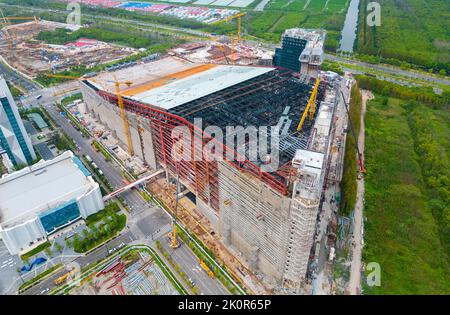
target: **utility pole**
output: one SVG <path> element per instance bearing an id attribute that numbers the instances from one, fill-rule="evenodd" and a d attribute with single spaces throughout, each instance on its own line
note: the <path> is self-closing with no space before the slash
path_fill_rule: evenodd
<path id="1" fill-rule="evenodd" d="M 179 161 L 177 161 L 176 168 L 177 177 L 176 178 L 176 201 L 173 220 L 173 225 L 172 240 L 170 246 L 171 248 L 175 249 L 179 247 L 180 245 L 177 238 L 177 230 L 176 226 L 177 218 L 177 212 L 179 200 Z"/>

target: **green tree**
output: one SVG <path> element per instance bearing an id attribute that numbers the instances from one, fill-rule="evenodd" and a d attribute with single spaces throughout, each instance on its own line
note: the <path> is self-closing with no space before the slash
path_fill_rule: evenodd
<path id="1" fill-rule="evenodd" d="M 63 246 L 61 244 L 57 243 L 55 243 L 55 249 L 59 252 L 61 253 L 63 250 Z"/>
<path id="2" fill-rule="evenodd" d="M 51 249 L 49 248 L 51 247 L 47 247 L 45 250 L 45 254 L 49 257 L 51 257 L 52 253 Z"/>

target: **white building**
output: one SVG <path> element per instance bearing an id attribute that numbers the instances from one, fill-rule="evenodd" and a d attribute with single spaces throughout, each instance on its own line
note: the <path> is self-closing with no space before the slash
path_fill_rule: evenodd
<path id="1" fill-rule="evenodd" d="M 31 141 L 26 131 L 16 105 L 4 78 L 0 78 L 0 146 L 6 151 L 10 161 L 11 161 L 14 166 L 26 165 L 30 165 L 36 157 Z"/>
<path id="2" fill-rule="evenodd" d="M 84 218 L 103 209 L 104 204 L 99 186 L 93 179 L 88 171 L 77 157 L 70 150 L 53 159 L 46 161 L 42 160 L 34 165 L 4 176 L 0 180 L 0 236 L 11 254 L 18 254 L 43 241 L 52 233 L 72 223 L 80 218 Z"/>

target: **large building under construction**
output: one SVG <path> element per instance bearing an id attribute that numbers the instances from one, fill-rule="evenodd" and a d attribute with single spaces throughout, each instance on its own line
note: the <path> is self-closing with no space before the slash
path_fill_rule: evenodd
<path id="1" fill-rule="evenodd" d="M 300 293 L 306 274 L 313 242 L 329 150 L 330 132 L 335 103 L 335 91 L 324 82 L 318 85 L 316 105 L 312 105 L 300 130 L 299 125 L 316 82 L 308 77 L 284 68 L 226 65 L 196 64 L 174 57 L 167 57 L 159 60 L 141 64 L 113 72 L 119 81 L 132 81 L 130 86 L 123 86 L 122 93 L 128 124 L 126 133 L 122 120 L 114 85 L 110 80 L 113 73 L 105 73 L 81 81 L 82 92 L 89 111 L 113 132 L 125 148 L 131 143 L 133 153 L 154 169 L 165 169 L 170 177 L 179 173 L 181 184 L 195 195 L 196 210 L 206 217 L 224 245 L 243 260 L 247 266 L 265 285 L 276 293 Z M 271 126 L 270 131 L 279 128 L 279 147 L 256 160 L 251 160 L 247 157 L 239 159 L 235 150 L 218 138 L 216 150 L 222 152 L 223 161 L 194 158 L 212 138 L 205 127 L 218 126 L 225 135 L 228 126 Z M 176 162 L 173 152 L 175 140 L 171 134 L 176 126 L 185 126 L 194 139 L 189 152 L 193 159 Z M 269 171 L 265 167 L 276 159 L 277 167 Z M 194 122 L 202 119 L 202 131 L 198 130 Z"/>

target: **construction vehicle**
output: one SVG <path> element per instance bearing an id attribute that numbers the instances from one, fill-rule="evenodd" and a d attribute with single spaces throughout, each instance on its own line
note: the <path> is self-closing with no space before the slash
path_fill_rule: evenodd
<path id="1" fill-rule="evenodd" d="M 91 145 L 92 149 L 96 152 L 99 152 L 99 149 L 95 143 L 95 141 L 94 139 L 91 143 Z"/>
<path id="2" fill-rule="evenodd" d="M 344 103 L 348 118 L 350 129 L 354 138 L 354 143 L 358 156 L 358 165 L 359 167 L 357 171 L 357 178 L 360 179 L 362 178 L 363 174 L 366 174 L 366 170 L 363 164 L 363 161 L 362 154 L 359 149 L 358 142 L 358 138 L 356 135 L 351 118 L 349 112 L 348 105 L 342 90 L 341 91 L 341 95 L 344 102 Z"/>
<path id="3" fill-rule="evenodd" d="M 128 121 L 126 117 L 122 95 L 120 88 L 120 85 L 125 85 L 128 87 L 133 83 L 130 81 L 126 81 L 122 82 L 117 80 L 116 76 L 114 76 L 114 81 L 108 79 L 106 82 L 114 83 L 119 106 L 123 125 L 125 134 L 127 139 L 127 146 L 128 152 L 132 157 L 134 154 L 131 138 L 131 134 L 130 134 Z M 80 80 L 84 77 L 79 77 L 63 75 L 51 74 L 47 74 L 46 76 L 55 78 L 59 78 L 75 80 Z M 88 79 L 94 82 L 99 83 L 94 79 Z"/>
<path id="4" fill-rule="evenodd" d="M 240 44 L 241 42 L 241 18 L 246 15 L 246 12 L 243 12 L 227 17 L 225 19 L 211 23 L 212 24 L 218 24 L 224 22 L 228 22 L 236 18 L 238 19 L 238 24 L 237 39 L 237 43 Z"/>
<path id="5" fill-rule="evenodd" d="M 54 280 L 54 284 L 57 285 L 59 285 L 66 281 L 67 279 L 68 278 L 72 276 L 76 273 L 76 268 L 72 268 L 71 270 L 60 277 Z"/>
<path id="6" fill-rule="evenodd" d="M 200 259 L 199 262 L 200 266 L 204 269 L 211 278 L 214 278 L 215 276 L 212 270 L 205 264 L 203 260 Z"/>
<path id="7" fill-rule="evenodd" d="M 316 107 L 317 96 L 318 92 L 318 88 L 320 84 L 320 80 L 321 79 L 317 78 L 312 92 L 306 107 L 299 123 L 297 127 L 297 132 L 301 131 L 302 128 L 309 111 L 309 117 L 312 122 L 315 113 Z"/>

